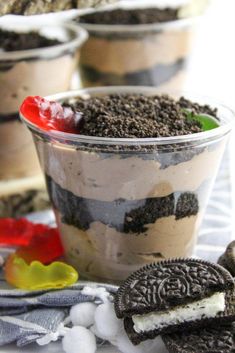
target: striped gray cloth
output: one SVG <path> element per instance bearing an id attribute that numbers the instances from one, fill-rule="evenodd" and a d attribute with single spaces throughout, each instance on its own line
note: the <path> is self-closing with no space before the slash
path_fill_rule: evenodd
<path id="1" fill-rule="evenodd" d="M 18 347 L 22 347 L 50 334 L 54 334 L 65 321 L 68 316 L 70 308 L 77 303 L 91 302 L 98 304 L 103 303 L 102 295 L 98 295 L 89 294 L 90 288 L 95 289 L 100 289 L 102 294 L 107 294 L 107 298 L 111 300 L 113 295 L 117 290 L 116 286 L 104 284 L 97 284 L 84 281 L 80 282 L 63 290 L 41 291 L 33 291 L 33 292 L 11 289 L 0 289 L 0 346 L 11 343 L 16 342 Z M 88 287 L 88 293 L 86 290 Z"/>

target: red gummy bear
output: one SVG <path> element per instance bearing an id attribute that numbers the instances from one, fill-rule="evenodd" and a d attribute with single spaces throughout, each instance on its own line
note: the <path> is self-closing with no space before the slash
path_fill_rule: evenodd
<path id="1" fill-rule="evenodd" d="M 3 246 L 25 246 L 29 244 L 34 235 L 34 229 L 33 224 L 26 219 L 21 219 L 17 220 L 10 218 L 3 218 L 1 219 L 0 220 L 0 245 Z"/>
<path id="2" fill-rule="evenodd" d="M 29 265 L 33 261 L 39 261 L 44 264 L 48 264 L 55 260 L 64 255 L 64 250 L 60 238 L 59 234 L 58 229 L 42 225 L 35 225 L 35 236 L 31 240 L 30 244 L 25 247 L 21 247 L 17 250 L 15 254 L 19 257 L 23 258 Z"/>
<path id="3" fill-rule="evenodd" d="M 9 218 L 0 219 L 0 246 L 21 246 L 16 250 L 16 254 L 21 257 L 28 263 L 35 260 L 43 263 L 44 264 L 50 263 L 59 257 L 63 256 L 64 252 L 63 246 L 62 246 L 59 234 L 58 229 L 49 227 L 49 226 L 42 224 L 35 224 L 31 222 L 26 219 L 21 219 L 17 220 Z"/>
<path id="4" fill-rule="evenodd" d="M 79 133 L 79 128 L 82 117 L 82 113 L 75 112 L 69 107 L 63 107 L 60 103 L 47 100 L 39 96 L 34 97 L 30 96 L 25 99 L 20 108 L 20 113 L 28 120 L 42 129 L 47 131 L 51 130 L 55 130 L 70 133 Z"/>

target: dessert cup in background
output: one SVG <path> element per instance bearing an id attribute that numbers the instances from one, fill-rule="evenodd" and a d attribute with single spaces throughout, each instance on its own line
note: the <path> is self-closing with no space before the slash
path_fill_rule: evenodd
<path id="1" fill-rule="evenodd" d="M 78 23 L 89 32 L 89 39 L 82 48 L 79 66 L 82 85 L 86 87 L 117 85 L 130 85 L 161 86 L 162 90 L 175 89 L 179 90 L 183 87 L 187 74 L 187 63 L 191 53 L 191 49 L 196 25 L 198 21 L 198 17 L 193 17 L 185 19 L 177 19 L 170 21 L 159 23 L 121 25 L 85 23 L 85 17 Z"/>
<path id="2" fill-rule="evenodd" d="M 67 261 L 77 268 L 82 276 L 94 280 L 118 283 L 143 265 L 167 258 L 192 256 L 198 231 L 206 205 L 224 150 L 232 125 L 233 113 L 225 107 L 193 97 L 186 97 L 200 103 L 211 103 L 212 108 L 217 107 L 220 126 L 212 130 L 189 135 L 158 138 L 112 138 L 94 137 L 72 134 L 56 131 L 44 131 L 22 116 L 23 120 L 32 132 L 40 161 L 47 183 L 48 189 L 65 249 Z M 53 101 L 68 102 L 77 97 L 96 97 L 111 94 L 140 94 L 152 96 L 158 93 L 156 88 L 108 87 L 69 92 L 49 97 Z"/>
<path id="3" fill-rule="evenodd" d="M 15 26 L 7 29 L 8 31 L 21 33 L 35 31 L 47 38 L 57 39 L 58 43 L 45 47 L 24 50 L 12 51 L 1 50 L 0 55 L 0 87 L 1 91 L 0 104 L 0 162 L 1 166 L 0 173 L 0 216 L 14 216 L 43 208 L 48 205 L 43 178 L 39 165 L 32 139 L 29 132 L 22 123 L 19 118 L 18 112 L 20 104 L 25 97 L 31 95 L 40 95 L 44 96 L 70 89 L 71 79 L 77 64 L 79 53 L 79 49 L 87 37 L 85 30 L 74 25 L 66 24 L 64 25 L 56 25 L 30 28 L 26 26 Z"/>
<path id="4" fill-rule="evenodd" d="M 68 10 L 73 9 L 85 9 L 88 7 L 94 7 L 106 5 L 114 2 L 118 0 L 58 0 L 54 0 L 50 1 L 46 0 L 25 2 L 25 0 L 10 0 L 6 1 L 2 1 L 0 4 L 0 17 L 8 14 L 23 15 L 27 16 L 34 15 L 43 14 Z"/>

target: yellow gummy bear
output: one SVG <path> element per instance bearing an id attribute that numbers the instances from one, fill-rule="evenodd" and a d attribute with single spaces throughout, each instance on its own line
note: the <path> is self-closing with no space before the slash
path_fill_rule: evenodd
<path id="1" fill-rule="evenodd" d="M 5 277 L 8 283 L 12 285 L 21 289 L 30 290 L 55 289 L 63 288 L 73 284 L 78 280 L 78 273 L 73 267 L 66 264 L 62 262 L 54 262 L 47 266 L 38 261 L 34 261 L 29 264 L 26 263 L 24 259 L 15 255 L 10 255 L 6 263 L 5 270 Z"/>

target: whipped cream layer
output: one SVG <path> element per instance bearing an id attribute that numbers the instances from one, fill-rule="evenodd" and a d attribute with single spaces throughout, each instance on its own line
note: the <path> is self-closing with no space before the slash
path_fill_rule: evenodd
<path id="1" fill-rule="evenodd" d="M 144 315 L 137 315 L 131 316 L 134 324 L 134 330 L 138 333 L 152 331 L 156 329 L 160 329 L 166 327 L 170 325 L 176 325 L 181 323 L 199 320 L 203 318 L 213 318 L 219 313 L 225 311 L 225 293 L 220 293 L 218 292 L 207 298 L 182 306 L 176 308 L 167 312 L 162 312 L 156 313 L 152 312 Z"/>

